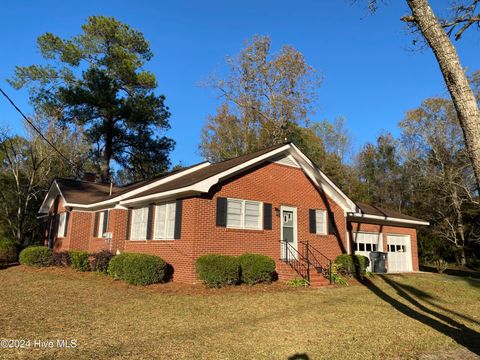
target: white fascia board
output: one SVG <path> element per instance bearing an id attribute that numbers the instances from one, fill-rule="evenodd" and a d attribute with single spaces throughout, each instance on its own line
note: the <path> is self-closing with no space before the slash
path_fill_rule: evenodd
<path id="1" fill-rule="evenodd" d="M 290 145 L 286 143 L 286 145 L 250 160 L 245 162 L 230 169 L 199 182 L 193 186 L 197 190 L 203 192 L 208 192 L 211 187 L 230 175 L 234 174 L 238 172 L 254 165 L 275 155 L 283 152 L 289 149 Z"/>
<path id="2" fill-rule="evenodd" d="M 349 214 L 350 217 L 359 218 L 360 221 L 362 218 L 366 219 L 379 220 L 398 223 L 417 225 L 422 225 L 426 226 L 430 225 L 430 223 L 426 221 L 416 220 L 403 219 L 399 218 L 383 216 L 374 215 L 366 214 L 353 213 Z"/>
<path id="3" fill-rule="evenodd" d="M 212 186 L 216 184 L 226 177 L 244 169 L 254 165 L 275 155 L 289 149 L 290 145 L 286 143 L 286 145 L 255 158 L 245 162 L 230 169 L 201 181 L 188 187 L 176 189 L 165 192 L 150 195 L 138 198 L 120 201 L 120 205 L 124 205 L 141 202 L 148 201 L 148 200 L 164 198 L 182 193 L 196 194 L 201 193 L 208 193 Z"/>
<path id="4" fill-rule="evenodd" d="M 90 204 L 80 204 L 70 203 L 67 205 L 79 208 L 96 208 L 112 204 L 113 203 L 118 202 L 142 192 L 146 191 L 154 187 L 164 184 L 188 174 L 210 165 L 208 161 L 200 164 L 194 167 L 176 174 L 166 177 L 147 185 L 138 188 L 107 200 Z"/>
<path id="5" fill-rule="evenodd" d="M 302 166 L 302 168 L 318 187 L 322 189 L 329 197 L 341 206 L 344 211 L 344 213 L 349 212 L 356 212 L 357 208 L 356 204 L 341 191 L 317 166 L 313 163 L 293 144 L 290 144 L 293 150 L 292 155 Z"/>
<path id="6" fill-rule="evenodd" d="M 120 201 L 118 205 L 114 208 L 121 208 L 126 209 L 130 205 L 145 203 L 152 200 L 158 200 L 162 199 L 171 198 L 179 194 L 185 195 L 189 195 L 198 194 L 202 192 L 195 189 L 195 186 L 189 186 L 191 187 L 186 187 L 149 195 L 132 199 Z"/>
<path id="7" fill-rule="evenodd" d="M 54 201 L 56 196 L 59 195 L 61 196 L 64 205 L 65 207 L 67 203 L 56 181 L 57 180 L 54 180 L 41 205 L 38 212 L 40 214 L 44 214 L 48 213 Z"/>

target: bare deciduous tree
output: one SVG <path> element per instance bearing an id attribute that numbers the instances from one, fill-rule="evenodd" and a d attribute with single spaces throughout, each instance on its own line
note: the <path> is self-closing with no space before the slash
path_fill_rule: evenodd
<path id="1" fill-rule="evenodd" d="M 403 131 L 402 138 L 402 144 L 406 154 L 405 164 L 409 164 L 411 181 L 415 184 L 415 198 L 420 203 L 421 212 L 428 215 L 432 223 L 432 232 L 439 238 L 451 243 L 458 251 L 458 263 L 466 264 L 465 246 L 474 241 L 480 230 L 475 224 L 470 224 L 465 215 L 472 206 L 479 206 L 480 202 L 475 196 L 475 181 L 470 161 L 462 139 L 463 135 L 452 102 L 442 98 L 426 99 L 419 108 L 408 112 L 406 118 L 399 124 Z"/>
<path id="2" fill-rule="evenodd" d="M 77 168 L 85 165 L 89 149 L 84 139 L 81 129 L 70 129 L 63 127 L 59 127 L 55 121 L 46 121 L 38 118 L 33 120 L 51 143 L 78 166 L 73 168 L 63 160 L 55 150 L 43 141 L 37 133 L 29 130 L 26 138 L 18 136 L 9 136 L 8 131 L 3 130 L 0 135 L 0 223 L 3 231 L 6 236 L 15 240 L 19 246 L 31 243 L 39 231 L 38 227 L 40 223 L 36 218 L 39 205 L 43 199 L 52 179 L 59 176 L 75 176 Z"/>
<path id="3" fill-rule="evenodd" d="M 302 54 L 291 46 L 285 46 L 276 54 L 271 54 L 271 41 L 269 37 L 255 36 L 237 56 L 226 59 L 231 70 L 225 78 L 212 77 L 206 84 L 218 91 L 223 102 L 217 113 L 209 118 L 202 134 L 201 153 L 208 159 L 220 159 L 234 155 L 240 155 L 261 148 L 289 140 L 295 125 L 305 125 L 313 111 L 313 104 L 316 99 L 316 91 L 322 81 L 313 68 L 307 63 Z M 232 134 L 237 134 L 242 141 L 233 148 L 223 146 L 230 143 Z"/>

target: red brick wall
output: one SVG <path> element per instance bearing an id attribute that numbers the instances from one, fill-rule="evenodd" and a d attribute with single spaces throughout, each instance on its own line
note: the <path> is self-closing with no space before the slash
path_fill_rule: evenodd
<path id="1" fill-rule="evenodd" d="M 371 224 L 359 223 L 355 223 L 351 222 L 352 228 L 350 238 L 353 239 L 352 233 L 357 232 L 371 232 L 382 233 L 383 247 L 383 251 L 387 252 L 387 236 L 396 234 L 403 235 L 409 235 L 411 240 L 412 266 L 413 271 L 419 271 L 418 254 L 418 247 L 416 233 L 416 228 L 410 228 L 391 226 Z M 388 257 L 387 259 L 387 267 L 388 265 Z"/>
<path id="2" fill-rule="evenodd" d="M 72 211 L 70 217 L 70 223 L 77 231 L 71 235 L 71 249 L 76 250 L 83 250 L 91 252 L 91 253 L 103 250 L 109 250 L 115 253 L 117 249 L 121 251 L 124 247 L 126 235 L 127 210 L 117 209 L 110 209 L 108 223 L 107 231 L 112 233 L 112 237 L 111 244 L 103 238 L 99 238 L 93 235 L 95 218 L 95 212 Z"/>
<path id="3" fill-rule="evenodd" d="M 183 199 L 181 235 L 181 239 L 171 240 L 145 240 L 139 241 L 134 239 L 125 241 L 124 251 L 129 252 L 133 252 L 154 254 L 160 257 L 173 267 L 173 280 L 181 282 L 194 282 L 196 278 L 195 275 L 195 261 L 194 252 L 195 242 L 198 238 L 198 220 L 197 216 L 198 212 L 198 198 Z M 153 213 L 152 220 L 155 218 Z"/>
<path id="4" fill-rule="evenodd" d="M 156 240 L 138 241 L 134 239 L 126 240 L 128 210 L 110 209 L 108 231 L 113 233 L 112 250 L 146 253 L 158 255 L 174 267 L 174 281 L 189 282 L 197 281 L 195 271 L 195 258 L 208 253 L 217 253 L 237 255 L 247 252 L 261 253 L 269 256 L 278 262 L 280 255 L 280 217 L 276 215 L 275 209 L 283 205 L 297 208 L 298 250 L 303 251 L 302 241 L 308 240 L 317 249 L 331 259 L 348 250 L 346 239 L 346 220 L 343 210 L 324 194 L 318 191 L 301 169 L 282 165 L 269 163 L 213 187 L 209 193 L 202 196 L 183 199 L 183 208 L 181 232 L 181 238 L 176 240 Z M 229 197 L 272 203 L 272 230 L 246 230 L 230 229 L 216 226 L 216 205 L 218 197 Z M 80 249 L 92 252 L 109 248 L 106 240 L 93 238 L 94 212 L 82 212 L 73 210 L 70 216 L 67 236 L 62 242 L 61 249 Z M 339 236 L 309 234 L 309 209 L 322 209 L 333 212 Z M 412 236 L 413 269 L 418 270 L 418 262 L 415 229 L 384 227 L 384 233 L 408 234 Z M 367 231 L 377 231 L 374 225 L 361 224 L 360 229 Z"/>
<path id="5" fill-rule="evenodd" d="M 276 164 L 267 164 L 242 176 L 229 181 L 215 188 L 208 197 L 199 198 L 199 218 L 197 230 L 197 240 L 195 244 L 195 257 L 208 253 L 220 253 L 236 255 L 246 252 L 262 253 L 269 256 L 278 261 L 280 257 L 280 250 L 281 228 L 280 217 L 276 215 L 275 209 L 283 205 L 297 208 L 298 250 L 303 252 L 303 245 L 299 242 L 308 240 L 316 248 L 328 257 L 333 259 L 338 255 L 345 251 L 347 246 L 345 241 L 346 229 L 345 219 L 343 210 L 324 195 L 320 194 L 304 173 L 298 168 Z M 272 230 L 242 230 L 217 227 L 215 223 L 217 197 L 228 197 L 260 201 L 272 204 L 273 211 L 272 218 Z M 310 234 L 309 229 L 309 209 L 321 209 L 333 211 L 336 225 L 339 230 L 339 236 Z"/>
<path id="6" fill-rule="evenodd" d="M 275 208 L 285 205 L 297 208 L 298 242 L 307 240 L 320 251 L 332 259 L 346 250 L 346 226 L 343 210 L 329 199 L 326 207 L 324 199 L 328 198 L 321 195 L 300 169 L 277 164 L 267 164 L 216 187 L 208 195 L 183 199 L 183 208 L 181 240 L 151 240 L 141 241 L 131 240 L 125 241 L 124 251 L 148 253 L 160 256 L 174 267 L 174 280 L 185 282 L 196 282 L 195 258 L 208 253 L 217 253 L 237 255 L 247 252 L 261 253 L 269 256 L 277 261 L 280 257 L 280 217 L 275 215 Z M 272 230 L 244 230 L 216 227 L 216 205 L 217 197 L 231 197 L 272 203 Z M 339 234 L 338 238 L 332 235 L 318 235 L 309 233 L 309 216 L 308 212 L 311 208 L 333 211 Z M 299 250 L 303 251 L 302 244 L 298 243 Z"/>

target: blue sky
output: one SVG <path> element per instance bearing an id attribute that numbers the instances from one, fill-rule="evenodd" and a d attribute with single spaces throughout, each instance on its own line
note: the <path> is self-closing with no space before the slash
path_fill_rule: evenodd
<path id="1" fill-rule="evenodd" d="M 286 44 L 291 45 L 303 53 L 309 63 L 325 77 L 312 121 L 343 116 L 358 148 L 367 141 L 372 141 L 384 129 L 399 134 L 397 125 L 407 110 L 417 107 L 425 97 L 447 95 L 438 66 L 430 49 L 415 52 L 411 51 L 412 38 L 399 18 L 408 11 L 404 1 L 393 1 L 380 9 L 376 15 L 370 16 L 364 6 L 367 0 L 359 1 L 353 6 L 349 0 L 273 1 L 244 0 L 240 1 L 209 0 L 197 1 L 100 1 L 87 0 L 78 2 L 60 1 L 15 1 L 3 3 L 0 15 L 0 28 L 2 52 L 0 71 L 0 85 L 26 113 L 31 113 L 26 91 L 15 91 L 4 80 L 12 75 L 15 66 L 42 62 L 36 47 L 36 37 L 48 31 L 64 37 L 70 37 L 80 32 L 80 27 L 90 15 L 112 16 L 143 32 L 150 43 L 156 57 L 146 67 L 156 74 L 159 85 L 158 92 L 165 95 L 172 114 L 170 121 L 172 128 L 167 134 L 178 143 L 171 156 L 173 164 L 187 165 L 202 160 L 198 150 L 201 129 L 208 114 L 213 114 L 219 103 L 216 93 L 198 84 L 215 70 L 221 74 L 225 72 L 225 56 L 237 54 L 246 40 L 257 34 L 271 36 L 274 51 Z M 456 44 L 463 64 L 473 70 L 479 69 L 478 59 L 480 40 L 478 34 L 471 30 Z M 10 128 L 12 132 L 22 132 L 20 117 L 2 97 L 0 101 L 0 126 Z M 432 1 L 435 11 L 446 9 L 448 1 Z"/>

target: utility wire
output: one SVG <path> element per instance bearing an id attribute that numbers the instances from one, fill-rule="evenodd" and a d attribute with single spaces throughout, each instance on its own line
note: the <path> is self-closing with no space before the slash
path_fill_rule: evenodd
<path id="1" fill-rule="evenodd" d="M 59 150 L 55 147 L 55 145 L 46 138 L 42 133 L 33 123 L 16 105 L 6 93 L 0 87 L 0 91 L 4 96 L 11 104 L 22 116 L 33 129 L 40 135 L 42 139 L 56 151 L 67 163 L 75 167 L 76 169 L 76 165 L 69 159 Z"/>

